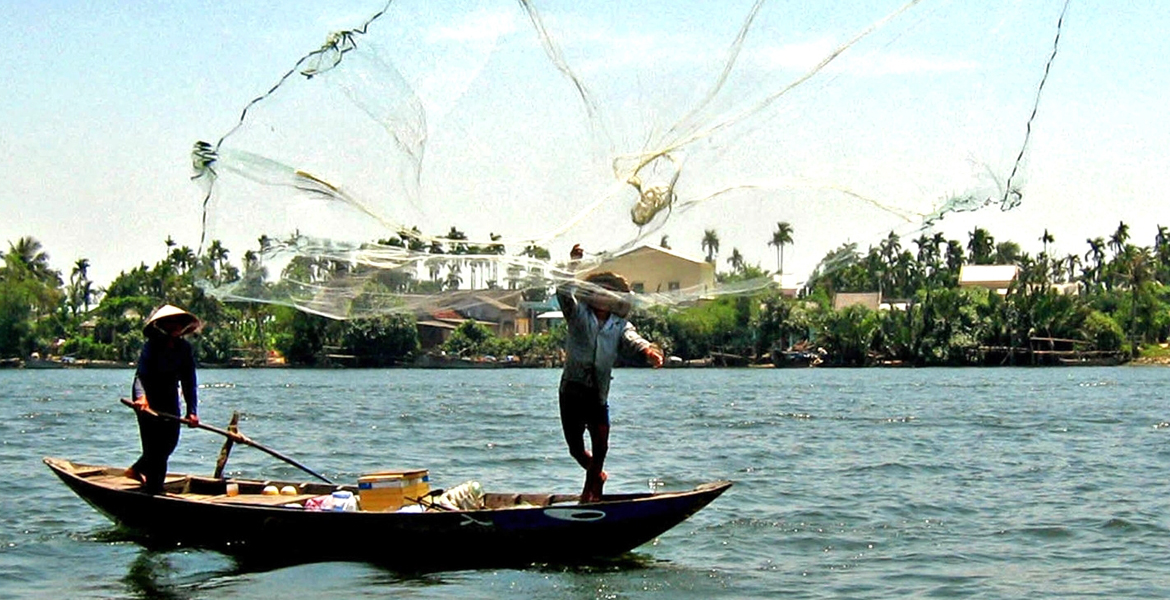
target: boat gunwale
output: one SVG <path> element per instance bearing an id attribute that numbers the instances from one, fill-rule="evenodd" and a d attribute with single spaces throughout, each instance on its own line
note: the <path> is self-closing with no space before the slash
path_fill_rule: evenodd
<path id="1" fill-rule="evenodd" d="M 484 497 L 547 498 L 548 504 L 508 505 L 470 509 L 445 509 L 403 513 L 395 511 L 305 511 L 302 507 L 286 506 L 311 497 L 327 494 L 303 494 L 296 496 L 281 496 L 289 500 L 280 503 L 250 502 L 246 500 L 216 501 L 222 495 L 206 495 L 202 497 L 192 497 L 179 493 L 168 493 L 152 496 L 156 500 L 228 507 L 232 509 L 295 511 L 308 513 L 323 512 L 332 515 L 342 514 L 361 515 L 393 515 L 416 518 L 425 515 L 477 514 L 555 508 L 582 508 L 613 506 L 617 504 L 637 504 L 675 498 L 715 493 L 719 495 L 733 484 L 728 480 L 716 480 L 699 484 L 689 489 L 658 492 L 640 492 L 607 494 L 598 502 L 582 504 L 578 501 L 579 495 L 541 492 L 487 492 Z M 107 482 L 93 480 L 99 476 L 117 476 L 120 471 L 116 467 L 75 462 L 57 457 L 43 457 L 43 462 L 54 472 L 71 477 L 88 485 L 117 493 L 147 495 L 134 487 L 123 488 Z M 168 482 L 193 480 L 262 486 L 273 485 L 279 487 L 288 485 L 358 492 L 357 485 L 234 478 L 219 478 L 181 473 L 168 473 Z M 267 499 L 272 496 L 253 495 Z"/>

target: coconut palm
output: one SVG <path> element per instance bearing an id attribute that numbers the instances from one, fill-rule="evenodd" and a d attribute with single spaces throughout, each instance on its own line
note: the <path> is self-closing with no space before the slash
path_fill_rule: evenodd
<path id="1" fill-rule="evenodd" d="M 994 247 L 994 239 L 986 229 L 977 227 L 969 234 L 968 253 L 968 259 L 971 264 L 990 264 Z"/>
<path id="2" fill-rule="evenodd" d="M 706 262 L 715 263 L 715 257 L 718 253 L 719 249 L 719 239 L 715 230 L 711 229 L 709 230 L 705 230 L 701 242 L 701 246 L 706 253 Z"/>
<path id="3" fill-rule="evenodd" d="M 1145 247 L 1140 248 L 1130 244 L 1125 244 L 1119 254 L 1115 259 L 1115 275 L 1128 287 L 1131 294 L 1131 302 L 1130 335 L 1133 340 L 1137 339 L 1139 304 L 1146 306 L 1151 304 L 1150 293 L 1147 289 L 1147 284 L 1153 280 L 1153 272 L 1149 250 Z"/>
<path id="4" fill-rule="evenodd" d="M 1080 257 L 1074 253 L 1069 253 L 1063 260 L 1065 277 L 1062 277 L 1063 281 L 1071 282 L 1075 281 L 1076 274 L 1081 264 Z"/>
<path id="5" fill-rule="evenodd" d="M 1043 252 L 1046 257 L 1049 256 L 1048 251 L 1048 244 L 1052 243 L 1055 241 L 1053 236 L 1046 228 L 1042 235 L 1039 239 L 1043 245 Z"/>
<path id="6" fill-rule="evenodd" d="M 1114 251 L 1116 257 L 1122 254 L 1125 245 L 1129 238 L 1129 226 L 1123 222 L 1119 222 L 1119 225 L 1116 231 L 1110 237 L 1109 245 Z"/>
<path id="7" fill-rule="evenodd" d="M 794 242 L 792 235 L 794 231 L 791 225 L 787 222 L 777 222 L 777 229 L 773 234 L 772 238 L 767 245 L 773 245 L 777 247 L 777 274 L 783 274 L 783 246 Z"/>
<path id="8" fill-rule="evenodd" d="M 55 287 L 61 284 L 60 274 L 49 266 L 49 256 L 43 250 L 41 243 L 34 238 L 26 236 L 18 239 L 16 243 L 9 243 L 9 252 L 4 255 L 5 266 L 15 271 L 27 273 L 43 284 Z"/>
<path id="9" fill-rule="evenodd" d="M 78 316 L 82 312 L 88 312 L 94 293 L 92 282 L 88 278 L 89 259 L 81 258 L 76 261 L 70 277 L 69 292 L 70 307 L 74 316 Z"/>
<path id="10" fill-rule="evenodd" d="M 1022 250 L 1018 243 L 1011 241 L 1006 241 L 995 244 L 995 264 L 1006 265 L 1016 264 L 1019 259 L 1022 255 Z"/>
<path id="11" fill-rule="evenodd" d="M 737 248 L 734 248 L 727 262 L 732 268 L 733 272 L 738 273 L 743 271 L 744 267 L 744 259 L 743 257 Z"/>

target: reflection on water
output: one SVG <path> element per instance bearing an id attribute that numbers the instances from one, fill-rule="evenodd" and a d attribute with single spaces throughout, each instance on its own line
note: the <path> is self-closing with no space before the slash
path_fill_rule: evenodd
<path id="1" fill-rule="evenodd" d="M 352 572 L 350 577 L 341 577 L 351 589 L 356 580 L 375 588 L 393 587 L 426 588 L 449 585 L 476 571 L 404 570 L 375 562 L 331 562 L 314 560 L 310 546 L 303 553 L 265 554 L 227 554 L 212 550 L 197 550 L 156 543 L 119 528 L 111 528 L 93 534 L 90 539 L 107 543 L 132 542 L 143 546 L 134 557 L 121 581 L 128 597 L 171 600 L 209 597 L 209 592 L 261 584 L 266 590 L 273 587 L 322 592 L 329 592 L 329 580 L 343 572 Z M 595 597 L 597 580 L 608 575 L 632 574 L 668 566 L 668 561 L 658 560 L 646 553 L 629 553 L 617 557 L 573 564 L 536 564 L 502 571 L 507 572 L 527 571 L 534 577 L 555 578 L 568 598 L 590 598 Z M 322 572 L 328 573 L 328 577 L 319 577 Z"/>
<path id="2" fill-rule="evenodd" d="M 127 587 L 132 596 L 142 598 L 172 600 L 194 598 L 190 591 L 190 586 L 179 583 L 177 575 L 179 572 L 173 564 L 168 553 L 162 553 L 144 548 L 130 564 L 127 574 L 121 580 Z M 189 579 L 188 575 L 184 580 Z"/>

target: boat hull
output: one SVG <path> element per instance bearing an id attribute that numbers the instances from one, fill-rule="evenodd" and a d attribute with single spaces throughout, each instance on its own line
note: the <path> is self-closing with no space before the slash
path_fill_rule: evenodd
<path id="1" fill-rule="evenodd" d="M 436 568 L 578 561 L 617 556 L 650 541 L 697 512 L 729 488 L 730 482 L 704 484 L 690 491 L 606 496 L 602 502 L 584 505 L 565 500 L 574 496 L 532 495 L 498 495 L 549 499 L 547 506 L 517 506 L 476 510 L 411 513 L 389 512 L 337 512 L 192 499 L 181 494 L 147 495 L 134 486 L 109 484 L 111 468 L 74 464 L 60 459 L 45 458 L 46 464 L 73 492 L 116 523 L 154 541 L 213 548 L 240 554 L 260 554 L 271 559 L 320 560 L 353 559 L 414 568 Z"/>

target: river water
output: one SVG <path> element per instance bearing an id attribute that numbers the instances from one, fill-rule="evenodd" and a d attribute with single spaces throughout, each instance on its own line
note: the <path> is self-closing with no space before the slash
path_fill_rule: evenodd
<path id="1" fill-rule="evenodd" d="M 736 486 L 702 512 L 621 560 L 593 565 L 403 573 L 364 563 L 313 562 L 314 546 L 297 549 L 293 564 L 255 566 L 209 550 L 143 547 L 123 535 L 52 476 L 40 459 L 48 455 L 95 463 L 128 465 L 138 453 L 134 416 L 117 399 L 128 394 L 130 372 L 115 370 L 0 371 L 0 473 L 6 486 L 0 505 L 0 598 L 296 598 L 300 597 L 523 598 L 1143 598 L 1170 597 L 1170 410 L 1165 400 L 1170 369 L 1132 366 L 1105 368 L 994 369 L 618 370 L 611 397 L 613 429 L 607 490 L 683 489 L 708 480 L 732 479 Z M 488 489 L 577 492 L 583 475 L 564 449 L 556 414 L 556 370 L 201 370 L 201 418 L 222 427 L 238 409 L 243 433 L 337 480 L 355 480 L 359 473 L 398 467 L 429 467 L 433 486 L 448 487 L 475 478 Z M 210 474 L 222 440 L 207 432 L 185 429 L 171 469 Z M 235 475 L 303 480 L 301 472 L 251 448 L 236 447 L 228 468 Z M 452 553 L 491 549 L 451 548 Z"/>

